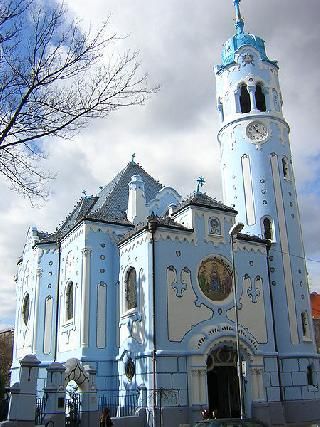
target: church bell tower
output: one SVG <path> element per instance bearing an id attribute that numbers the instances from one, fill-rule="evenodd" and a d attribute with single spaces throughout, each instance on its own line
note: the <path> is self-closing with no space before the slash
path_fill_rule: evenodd
<path id="1" fill-rule="evenodd" d="M 244 232 L 269 240 L 268 259 L 277 349 L 284 357 L 298 351 L 307 354 L 314 354 L 314 344 L 305 259 L 289 139 L 290 128 L 283 115 L 282 108 L 282 98 L 278 75 L 279 69 L 277 62 L 269 59 L 266 52 L 265 43 L 261 38 L 246 32 L 240 10 L 240 0 L 233 0 L 236 13 L 235 27 L 237 32 L 224 44 L 221 65 L 216 67 L 217 89 L 217 107 L 221 122 L 218 138 L 220 145 L 224 202 L 238 211 L 237 220 L 245 225 Z"/>

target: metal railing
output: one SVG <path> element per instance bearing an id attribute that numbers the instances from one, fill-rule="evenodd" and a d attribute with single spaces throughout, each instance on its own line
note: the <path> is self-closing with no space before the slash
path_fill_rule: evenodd
<path id="1" fill-rule="evenodd" d="M 139 406 L 139 391 L 134 391 L 123 393 L 116 393 L 113 391 L 99 397 L 98 403 L 98 407 L 101 412 L 104 408 L 108 408 L 110 412 L 110 417 L 122 417 L 135 415 L 135 413 Z"/>
<path id="2" fill-rule="evenodd" d="M 35 425 L 39 425 L 43 424 L 43 422 L 45 414 L 44 409 L 45 411 L 45 398 L 43 397 L 41 398 L 37 398 L 36 401 L 35 421 Z"/>
<path id="3" fill-rule="evenodd" d="M 9 399 L 7 398 L 1 398 L 0 401 L 0 422 L 6 420 L 7 418 L 9 406 Z"/>

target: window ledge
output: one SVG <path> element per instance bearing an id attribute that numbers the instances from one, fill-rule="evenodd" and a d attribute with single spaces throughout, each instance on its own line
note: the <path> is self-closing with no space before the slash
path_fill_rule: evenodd
<path id="1" fill-rule="evenodd" d="M 138 310 L 139 309 L 136 308 L 128 310 L 121 315 L 121 318 L 133 317 L 138 314 Z"/>
<path id="2" fill-rule="evenodd" d="M 73 318 L 69 320 L 61 325 L 61 327 L 67 329 L 65 328 L 69 328 L 73 326 L 74 324 L 74 320 Z"/>

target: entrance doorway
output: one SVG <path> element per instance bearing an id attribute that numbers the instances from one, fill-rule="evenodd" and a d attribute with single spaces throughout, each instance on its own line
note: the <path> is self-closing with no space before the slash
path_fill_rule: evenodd
<path id="1" fill-rule="evenodd" d="M 208 357 L 207 364 L 207 377 L 208 393 L 209 409 L 210 413 L 214 412 L 217 418 L 240 418 L 240 402 L 239 385 L 237 371 L 237 355 L 235 350 L 225 347 L 216 350 Z"/>

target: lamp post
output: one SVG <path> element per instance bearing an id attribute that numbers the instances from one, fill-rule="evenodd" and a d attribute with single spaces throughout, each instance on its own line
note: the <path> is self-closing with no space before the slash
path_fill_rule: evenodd
<path id="1" fill-rule="evenodd" d="M 234 255 L 234 241 L 238 234 L 243 230 L 244 224 L 240 223 L 235 223 L 232 227 L 229 232 L 231 239 L 231 255 L 232 259 L 233 281 L 233 293 L 235 316 L 235 320 L 236 342 L 237 364 L 237 372 L 239 389 L 240 407 L 240 415 L 241 419 L 245 419 L 245 414 L 243 400 L 243 392 L 242 369 L 242 363 L 240 355 L 240 350 L 239 327 L 238 316 L 237 293 L 237 288 L 236 275 Z"/>

